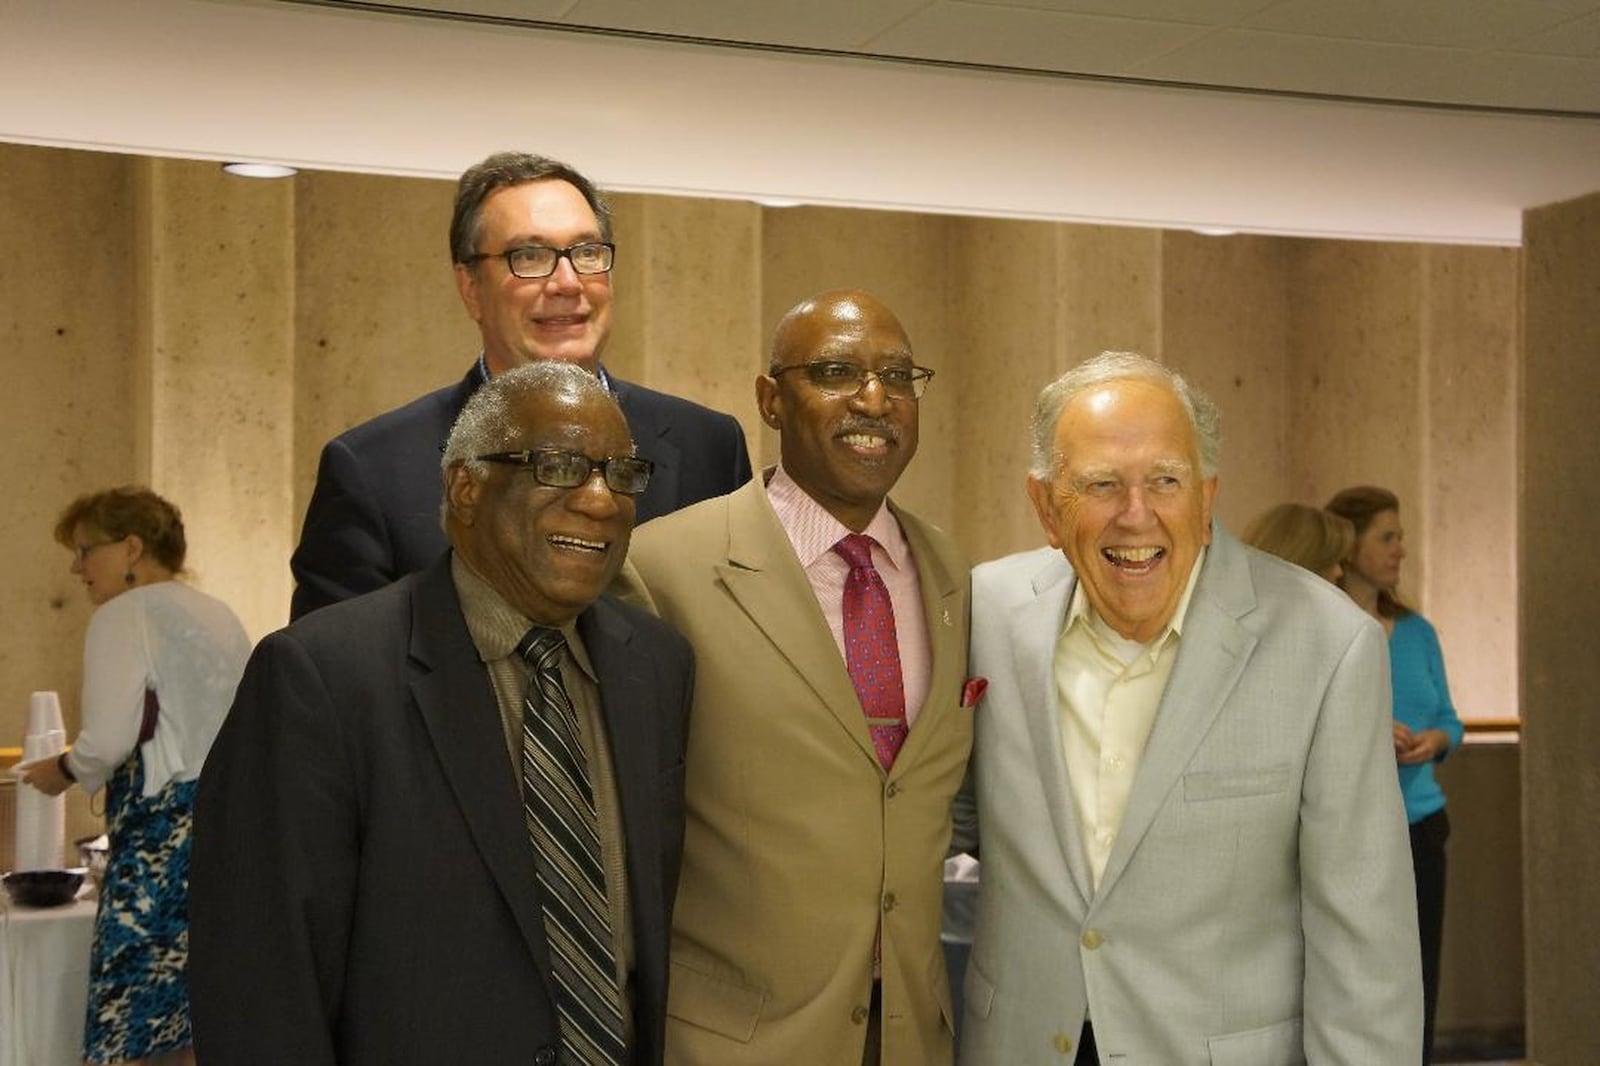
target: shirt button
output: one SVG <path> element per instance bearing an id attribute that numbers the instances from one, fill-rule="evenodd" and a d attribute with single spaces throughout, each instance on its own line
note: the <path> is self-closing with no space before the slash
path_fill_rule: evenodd
<path id="1" fill-rule="evenodd" d="M 885 912 L 892 911 L 897 906 L 897 901 L 894 891 L 884 893 L 882 900 L 882 907 Z"/>
<path id="2" fill-rule="evenodd" d="M 1081 938 L 1082 945 L 1087 949 L 1092 951 L 1098 949 L 1104 942 L 1103 936 L 1098 930 L 1090 929 L 1085 932 Z"/>
<path id="3" fill-rule="evenodd" d="M 1052 1039 L 1052 1043 L 1055 1050 L 1064 1056 L 1073 1052 L 1073 1040 L 1067 1033 L 1057 1033 Z"/>
<path id="4" fill-rule="evenodd" d="M 534 1056 L 534 1060 L 535 1066 L 554 1066 L 557 1060 L 557 1054 L 554 1048 L 546 1047 L 542 1047 L 537 1050 Z"/>
<path id="5" fill-rule="evenodd" d="M 851 1019 L 853 1023 L 859 1025 L 864 1024 L 868 1017 L 869 1011 L 867 1007 L 863 1006 L 856 1006 L 851 1013 Z"/>
<path id="6" fill-rule="evenodd" d="M 1111 753 L 1106 758 L 1106 762 L 1110 767 L 1118 769 L 1122 768 L 1125 763 L 1124 757 L 1119 754 Z"/>

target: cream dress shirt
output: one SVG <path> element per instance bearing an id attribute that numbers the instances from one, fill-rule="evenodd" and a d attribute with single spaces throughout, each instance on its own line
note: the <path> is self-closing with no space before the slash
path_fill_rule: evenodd
<path id="1" fill-rule="evenodd" d="M 1203 548 L 1192 568 L 1185 591 L 1165 631 L 1145 644 L 1120 637 L 1097 613 L 1088 600 L 1081 579 L 1076 584 L 1066 622 L 1056 644 L 1053 663 L 1061 742 L 1070 785 L 1096 889 L 1102 876 L 1119 831 L 1131 789 L 1175 659 L 1187 610 L 1206 553 Z"/>

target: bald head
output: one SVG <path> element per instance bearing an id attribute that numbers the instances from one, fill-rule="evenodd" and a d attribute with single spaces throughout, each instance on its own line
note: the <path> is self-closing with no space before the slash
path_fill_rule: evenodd
<path id="1" fill-rule="evenodd" d="M 830 335 L 856 333 L 871 329 L 883 334 L 897 336 L 908 360 L 912 348 L 903 327 L 893 312 L 873 295 L 862 290 L 838 289 L 819 293 L 796 304 L 779 321 L 774 331 L 770 355 L 771 369 L 831 356 L 819 349 Z"/>
<path id="2" fill-rule="evenodd" d="M 859 532 L 870 522 L 916 451 L 918 436 L 918 399 L 908 372 L 913 372 L 911 343 L 896 315 L 872 295 L 858 290 L 831 290 L 802 301 L 783 316 L 774 330 L 769 373 L 757 379 L 757 397 L 764 422 L 780 433 L 781 461 L 786 474 L 849 529 Z M 888 383 L 879 375 L 893 371 Z"/>

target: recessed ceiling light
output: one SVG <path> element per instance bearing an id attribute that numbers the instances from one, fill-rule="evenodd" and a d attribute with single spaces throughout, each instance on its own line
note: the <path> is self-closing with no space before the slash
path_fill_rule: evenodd
<path id="1" fill-rule="evenodd" d="M 1204 227 L 1194 227 L 1193 232 L 1200 235 L 1221 237 L 1236 235 L 1238 231 L 1232 228 L 1209 226 Z"/>
<path id="2" fill-rule="evenodd" d="M 255 178 L 282 178 L 294 176 L 297 172 L 296 168 L 280 164 L 241 162 L 223 163 L 222 170 L 235 176 Z"/>
<path id="3" fill-rule="evenodd" d="M 802 206 L 802 201 L 794 199 L 763 197 L 754 199 L 753 202 L 762 207 L 783 209 Z"/>

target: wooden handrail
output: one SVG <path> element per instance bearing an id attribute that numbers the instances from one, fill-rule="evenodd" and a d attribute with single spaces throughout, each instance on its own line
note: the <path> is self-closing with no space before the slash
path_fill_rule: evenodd
<path id="1" fill-rule="evenodd" d="M 1521 729 L 1521 719 L 1516 717 L 1500 716 L 1502 717 L 1478 717 L 1462 719 L 1467 736 L 1491 733 L 1514 733 L 1520 737 Z"/>

